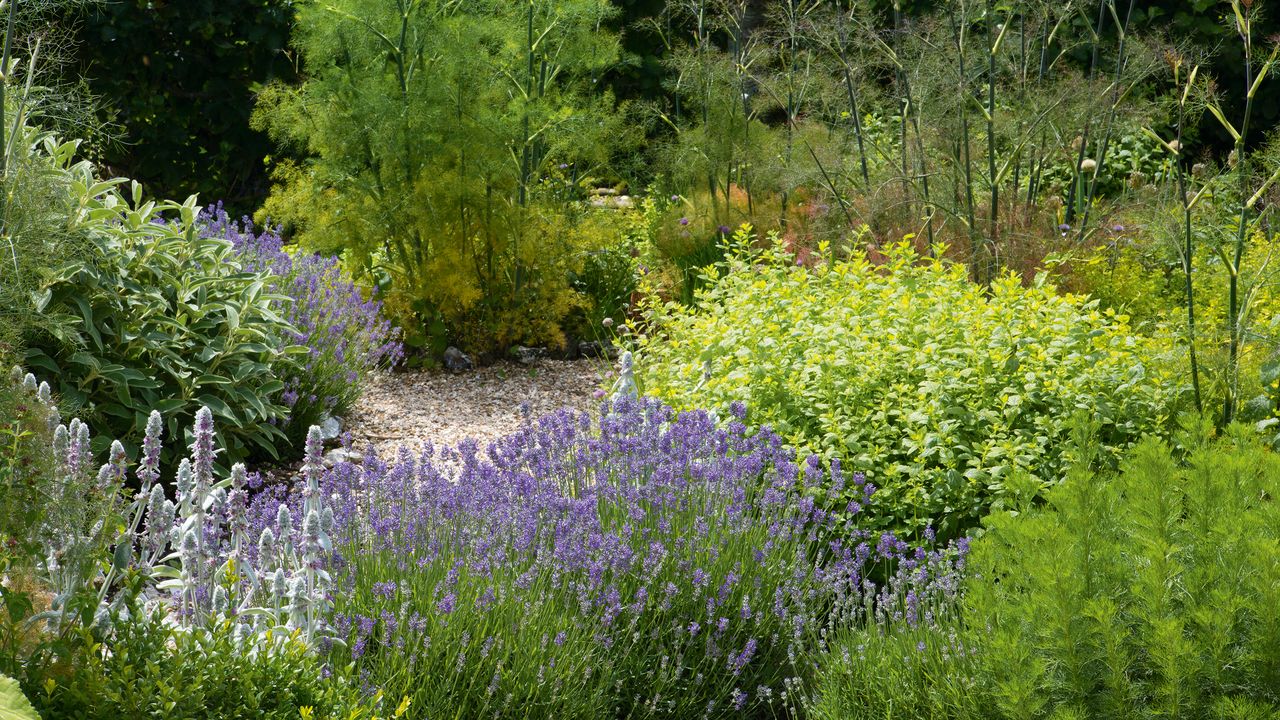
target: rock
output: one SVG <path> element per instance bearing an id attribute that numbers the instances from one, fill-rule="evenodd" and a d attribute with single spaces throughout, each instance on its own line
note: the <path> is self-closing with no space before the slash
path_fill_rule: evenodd
<path id="1" fill-rule="evenodd" d="M 591 194 L 598 196 L 615 196 L 619 194 L 618 190 L 613 188 L 596 188 L 591 191 Z"/>
<path id="2" fill-rule="evenodd" d="M 609 348 L 604 346 L 604 342 L 589 342 L 583 341 L 577 344 L 577 353 L 583 357 L 603 357 L 608 355 Z"/>
<path id="3" fill-rule="evenodd" d="M 323 462 L 325 466 L 331 468 L 344 463 L 357 464 L 363 462 L 363 455 L 358 452 L 344 448 L 337 448 L 326 453 L 323 457 Z"/>
<path id="4" fill-rule="evenodd" d="M 335 440 L 340 436 L 342 428 L 341 422 L 337 418 L 326 415 L 319 426 L 321 440 L 330 441 Z"/>
<path id="5" fill-rule="evenodd" d="M 453 372 L 461 372 L 473 370 L 473 364 L 471 359 L 464 353 L 456 347 L 450 346 L 445 351 L 443 357 L 443 364 L 446 369 Z"/>
<path id="6" fill-rule="evenodd" d="M 614 207 L 621 209 L 629 209 L 634 207 L 634 202 L 630 196 L 626 195 L 617 196 Z"/>
<path id="7" fill-rule="evenodd" d="M 512 347 L 510 352 L 513 358 L 522 365 L 531 365 L 547 355 L 546 348 L 532 348 L 518 345 Z"/>

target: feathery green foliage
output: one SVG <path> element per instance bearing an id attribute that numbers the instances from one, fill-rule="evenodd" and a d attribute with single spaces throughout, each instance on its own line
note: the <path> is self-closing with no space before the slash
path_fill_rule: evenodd
<path id="1" fill-rule="evenodd" d="M 300 6 L 294 41 L 311 73 L 299 88 L 272 86 L 263 94 L 256 118 L 279 141 L 312 157 L 301 165 L 285 166 L 264 213 L 293 226 L 306 247 L 343 254 L 353 271 L 379 282 L 386 293 L 388 311 L 410 331 L 405 338 L 412 344 L 424 327 L 472 349 L 497 349 L 518 342 L 531 344 L 562 341 L 560 323 L 576 303 L 567 275 L 585 249 L 566 242 L 584 210 L 569 203 L 599 177 L 613 149 L 625 146 L 627 131 L 610 95 L 598 91 L 599 76 L 619 59 L 616 35 L 603 30 L 614 12 L 606 0 L 558 0 L 554 2 L 459 2 L 455 0 L 345 0 Z"/>
<path id="2" fill-rule="evenodd" d="M 1211 718 L 1272 718 L 1280 711 L 1280 522 L 1280 456 L 1264 448 L 1249 430 L 1236 425 L 1222 441 L 1186 440 L 1186 458 L 1156 440 L 1143 441 L 1129 456 L 1118 473 L 1095 471 L 1096 437 L 1076 434 L 1076 462 L 1066 480 L 1048 493 L 1046 507 L 1027 504 L 991 515 L 984 535 L 973 543 L 963 601 L 930 629 L 913 632 L 875 627 L 850 630 L 832 646 L 816 693 L 814 718 L 1088 718 L 1123 720 L 1164 717 Z"/>

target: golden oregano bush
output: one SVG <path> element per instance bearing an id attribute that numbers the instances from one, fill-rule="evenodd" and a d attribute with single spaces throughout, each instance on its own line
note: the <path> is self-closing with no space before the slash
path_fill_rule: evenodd
<path id="1" fill-rule="evenodd" d="M 808 269 L 780 250 L 752 252 L 748 230 L 738 231 L 726 262 L 712 267 L 694 308 L 651 301 L 636 348 L 637 377 L 643 390 L 680 408 L 709 407 L 727 418 L 733 401 L 746 402 L 750 424 L 769 424 L 801 451 L 836 457 L 880 488 L 863 512 L 874 515 L 881 527 L 921 529 L 930 522 L 948 536 L 972 525 L 992 507 L 1004 503 L 1006 479 L 1017 470 L 1045 485 L 1058 481 L 1064 468 L 1061 448 L 1070 416 L 1083 411 L 1099 423 L 1103 454 L 1112 459 L 1144 434 L 1165 430 L 1185 393 L 1180 354 L 1159 342 L 1134 335 L 1124 317 L 1077 296 L 1062 296 L 1044 282 L 1026 288 L 1013 276 L 998 277 L 988 288 L 968 281 L 963 266 L 919 256 L 906 242 L 887 250 L 880 265 L 861 255 L 819 261 Z M 832 508 L 842 512 L 855 497 L 829 497 Z"/>

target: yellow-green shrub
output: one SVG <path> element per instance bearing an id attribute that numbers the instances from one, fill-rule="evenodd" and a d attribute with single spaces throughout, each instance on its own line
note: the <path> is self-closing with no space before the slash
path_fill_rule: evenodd
<path id="1" fill-rule="evenodd" d="M 726 264 L 713 268 L 696 308 L 653 304 L 648 311 L 649 326 L 637 344 L 637 376 L 643 390 L 680 408 L 707 407 L 727 417 L 731 402 L 746 402 L 752 424 L 769 424 L 800 449 L 838 457 L 880 488 L 868 509 L 881 526 L 922 528 L 929 521 L 948 535 L 973 524 L 1006 494 L 1004 479 L 1021 469 L 1045 485 L 1056 481 L 1064 468 L 1060 450 L 1070 416 L 1083 411 L 1099 423 L 1104 454 L 1113 457 L 1141 436 L 1165 428 L 1184 391 L 1180 368 L 1168 347 L 1132 334 L 1124 317 L 1076 296 L 1061 296 L 1043 282 L 1027 289 L 1011 276 L 997 278 L 988 289 L 969 282 L 962 266 L 921 258 L 905 243 L 889 250 L 883 266 L 860 256 L 798 268 L 791 256 L 776 250 L 753 255 L 744 227 Z M 828 498 L 834 508 L 843 509 L 855 496 Z"/>

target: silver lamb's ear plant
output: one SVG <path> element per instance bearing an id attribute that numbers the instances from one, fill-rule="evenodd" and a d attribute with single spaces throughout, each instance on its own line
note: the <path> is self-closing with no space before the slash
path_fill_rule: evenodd
<path id="1" fill-rule="evenodd" d="M 162 419 L 154 412 L 149 419 L 142 457 L 135 474 L 141 486 L 123 512 L 116 506 L 93 509 L 102 516 L 86 520 L 87 532 L 50 533 L 45 571 L 55 594 L 50 611 L 37 616 L 56 631 L 69 631 L 78 618 L 72 602 L 79 590 L 93 588 L 98 598 L 92 621 L 103 631 L 128 608 L 129 598 L 116 587 L 118 578 L 135 567 L 147 581 L 140 593 L 144 608 L 167 603 L 176 611 L 169 617 L 187 632 L 206 632 L 212 622 L 232 622 L 238 646 L 253 654 L 279 645 L 271 634 L 287 627 L 312 645 L 327 632 L 331 579 L 324 566 L 333 545 L 334 516 L 321 491 L 323 468 L 319 430 L 309 432 L 304 472 L 306 484 L 301 533 L 296 532 L 289 507 L 281 505 L 274 528 L 265 528 L 258 540 L 257 568 L 252 561 L 247 509 L 247 471 L 243 465 L 234 465 L 227 479 L 215 483 L 213 459 L 216 454 L 212 416 L 206 409 L 197 414 L 191 458 L 182 460 L 177 475 L 177 504 L 166 498 L 158 475 Z M 76 420 L 55 430 L 53 447 L 63 459 L 60 474 L 64 481 L 53 501 L 73 502 L 94 476 L 86 474 L 90 460 L 88 428 Z M 99 497 L 123 498 L 128 461 L 122 445 L 113 442 L 109 460 L 95 475 Z M 109 564 L 100 561 L 103 547 L 113 550 Z M 281 642 L 289 633 L 278 632 Z"/>
<path id="2" fill-rule="evenodd" d="M 609 399 L 615 402 L 621 398 L 636 399 L 638 395 L 638 390 L 634 377 L 633 356 L 630 350 L 622 353 L 620 361 L 619 379 L 615 382 Z"/>

